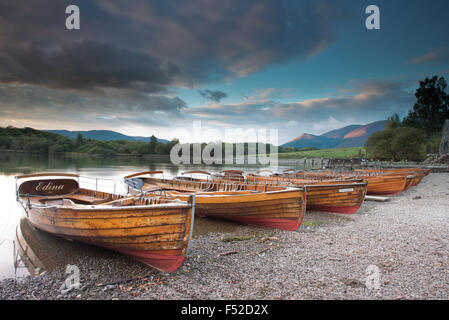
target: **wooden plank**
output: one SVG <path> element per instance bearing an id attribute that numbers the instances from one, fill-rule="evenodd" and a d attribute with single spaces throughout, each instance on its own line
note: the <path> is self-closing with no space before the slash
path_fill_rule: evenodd
<path id="1" fill-rule="evenodd" d="M 385 202 L 389 200 L 390 199 L 389 197 L 375 196 L 370 195 L 366 195 L 365 198 L 366 201 L 372 201 L 381 202 Z"/>

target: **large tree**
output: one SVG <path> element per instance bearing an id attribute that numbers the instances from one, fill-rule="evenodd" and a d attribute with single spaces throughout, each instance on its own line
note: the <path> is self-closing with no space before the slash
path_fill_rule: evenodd
<path id="1" fill-rule="evenodd" d="M 429 137 L 432 137 L 441 133 L 445 119 L 449 119 L 449 96 L 445 90 L 447 86 L 446 80 L 443 77 L 435 76 L 431 78 L 427 78 L 423 81 L 420 81 L 420 86 L 416 91 L 415 96 L 417 100 L 413 108 L 403 120 L 403 125 L 410 127 L 420 128 L 424 129 Z"/>

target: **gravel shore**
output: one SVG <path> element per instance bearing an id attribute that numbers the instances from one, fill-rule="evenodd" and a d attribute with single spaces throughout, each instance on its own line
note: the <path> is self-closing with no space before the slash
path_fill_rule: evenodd
<path id="1" fill-rule="evenodd" d="M 360 210 L 353 215 L 307 212 L 302 226 L 296 232 L 287 232 L 198 219 L 189 255 L 184 266 L 172 274 L 158 272 L 117 253 L 99 249 L 98 254 L 76 255 L 71 263 L 80 269 L 81 288 L 65 292 L 61 287 L 67 277 L 64 268 L 59 267 L 35 277 L 31 276 L 20 279 L 7 279 L 0 282 L 0 299 L 7 299 L 449 299 L 449 173 L 429 174 L 418 186 L 384 203 L 366 201 Z M 379 271 L 379 288 L 367 285 L 367 267 Z"/>

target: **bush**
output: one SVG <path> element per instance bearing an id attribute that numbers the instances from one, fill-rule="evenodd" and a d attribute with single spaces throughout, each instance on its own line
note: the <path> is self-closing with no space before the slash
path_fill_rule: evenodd
<path id="1" fill-rule="evenodd" d="M 439 149 L 442 137 L 440 136 L 436 136 L 432 138 L 431 143 L 431 152 L 432 154 L 436 154 L 439 153 Z"/>
<path id="2" fill-rule="evenodd" d="M 52 145 L 48 148 L 48 153 L 55 154 L 59 153 L 63 153 L 65 150 L 65 149 L 64 145 L 56 144 Z"/>
<path id="3" fill-rule="evenodd" d="M 419 129 L 406 127 L 400 127 L 396 128 L 392 128 L 377 132 L 369 137 L 365 145 L 368 155 L 368 157 L 377 160 L 387 160 L 400 161 L 404 160 L 411 161 L 421 161 L 425 159 L 426 155 L 425 151 L 426 135 L 424 131 Z"/>
<path id="4" fill-rule="evenodd" d="M 155 149 L 154 153 L 160 155 L 168 154 L 170 152 L 168 151 L 167 153 L 167 148 L 165 144 L 158 144 Z"/>
<path id="5" fill-rule="evenodd" d="M 390 160 L 394 158 L 395 153 L 392 147 L 393 140 L 394 136 L 394 131 L 398 129 L 389 129 L 385 130 L 376 132 L 369 137 L 365 145 L 367 152 L 368 157 L 373 159 L 380 160 Z"/>
<path id="6" fill-rule="evenodd" d="M 23 150 L 30 152 L 34 152 L 47 153 L 49 148 L 49 143 L 45 140 L 30 138 L 32 139 L 27 139 L 23 147 Z"/>
<path id="7" fill-rule="evenodd" d="M 5 136 L 0 136 L 0 149 L 9 149 L 11 144 L 11 142 L 9 138 Z"/>
<path id="8" fill-rule="evenodd" d="M 89 154 L 105 156 L 113 156 L 115 153 L 115 151 L 106 147 L 97 145 L 97 146 L 92 147 L 88 152 Z"/>

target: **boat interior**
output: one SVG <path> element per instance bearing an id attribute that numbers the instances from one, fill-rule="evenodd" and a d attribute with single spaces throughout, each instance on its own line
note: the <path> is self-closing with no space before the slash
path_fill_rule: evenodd
<path id="1" fill-rule="evenodd" d="M 286 190 L 289 186 L 281 186 L 274 184 L 265 184 L 249 182 L 225 181 L 209 180 L 186 177 L 182 177 L 175 179 L 164 179 L 147 177 L 137 178 L 142 180 L 143 189 L 146 190 L 156 191 L 158 189 L 181 191 L 199 192 L 204 193 L 211 192 L 225 194 L 225 193 L 232 194 L 236 192 L 256 193 Z"/>
<path id="2" fill-rule="evenodd" d="M 18 189 L 18 197 L 22 200 L 36 205 L 46 205 L 50 206 L 55 205 L 73 206 L 80 205 L 100 205 L 117 207 L 138 206 L 143 206 L 159 204 L 178 203 L 181 201 L 166 198 L 164 194 L 153 194 L 150 196 L 129 196 L 93 190 L 79 187 L 78 181 L 74 179 L 47 179 L 43 180 L 33 180 L 23 182 Z"/>

